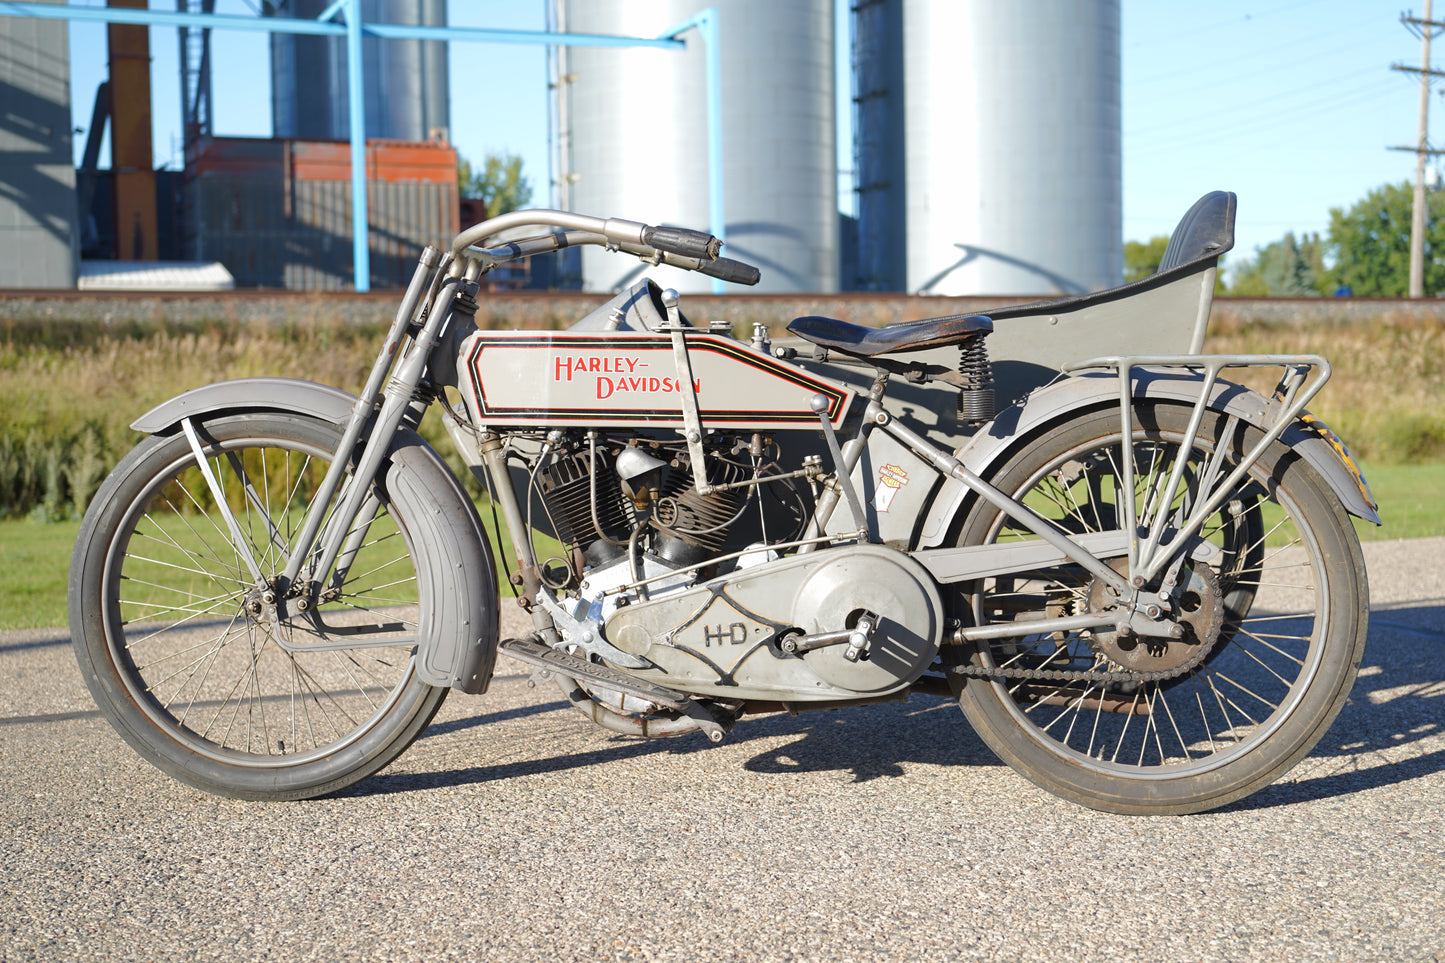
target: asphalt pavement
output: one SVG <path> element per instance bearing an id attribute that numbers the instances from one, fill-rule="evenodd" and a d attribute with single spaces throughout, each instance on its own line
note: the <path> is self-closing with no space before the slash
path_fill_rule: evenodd
<path id="1" fill-rule="evenodd" d="M 610 960 L 645 961 L 1054 960 L 1445 960 L 1445 539 L 1366 544 L 1373 603 L 1369 648 L 1351 700 L 1315 752 L 1278 783 L 1222 811 L 1187 817 L 1127 818 L 1089 811 L 1044 793 L 997 762 L 971 732 L 955 704 L 930 697 L 848 711 L 749 718 L 716 748 L 700 735 L 647 743 L 597 730 L 547 688 L 528 688 L 525 668 L 504 659 L 486 697 L 451 696 L 430 730 L 388 771 L 335 798 L 299 803 L 246 803 L 205 796 L 167 778 L 131 753 L 99 714 L 80 679 L 64 630 L 0 634 L 0 960 Z"/>

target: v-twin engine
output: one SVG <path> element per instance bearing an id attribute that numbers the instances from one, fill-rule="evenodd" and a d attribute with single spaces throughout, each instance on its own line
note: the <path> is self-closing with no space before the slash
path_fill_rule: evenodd
<path id="1" fill-rule="evenodd" d="M 740 448 L 718 444 L 707 459 L 708 494 L 699 493 L 686 452 L 649 442 L 600 444 L 595 440 L 553 458 L 536 473 L 543 507 L 558 537 L 573 548 L 564 585 L 555 569 L 549 579 L 578 619 L 591 620 L 609 644 L 652 665 L 633 674 L 678 690 L 730 699 L 810 700 L 886 695 L 911 683 L 932 664 L 942 631 L 943 607 L 931 577 L 905 554 L 880 546 L 852 546 L 781 558 L 767 547 L 766 534 L 795 535 L 798 517 L 788 517 L 786 498 L 764 499 L 768 481 L 755 485 L 754 470 L 727 456 Z M 763 504 L 774 508 L 770 522 Z"/>

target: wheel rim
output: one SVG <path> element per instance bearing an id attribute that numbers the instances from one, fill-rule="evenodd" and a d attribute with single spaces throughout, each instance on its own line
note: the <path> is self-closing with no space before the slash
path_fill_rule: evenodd
<path id="1" fill-rule="evenodd" d="M 1256 465 L 1251 476 L 1209 521 L 1201 534 L 1218 549 L 1215 574 L 1223 612 L 1222 627 L 1204 662 L 1174 680 L 1130 686 L 1096 682 L 1040 683 L 1015 678 L 990 682 L 1000 703 L 1040 746 L 1071 763 L 1100 773 L 1146 780 L 1198 775 L 1222 766 L 1259 746 L 1290 718 L 1320 667 L 1323 647 L 1320 642 L 1329 601 L 1318 545 L 1294 501 Z M 1121 437 L 1117 434 L 1076 446 L 1034 473 L 1013 494 L 1072 533 L 1116 528 Z M 1092 579 L 1071 565 L 1026 579 L 989 580 L 973 598 L 977 623 L 1005 621 L 1042 604 L 1054 615 L 1081 611 Z M 1096 634 L 1085 631 L 979 643 L 976 660 L 982 665 L 1062 669 L 1122 669 Z M 1148 499 L 1178 451 L 1178 437 L 1153 431 L 1147 438 L 1135 435 L 1136 490 L 1141 526 L 1176 517 L 1196 493 L 1190 488 L 1199 471 L 1186 472 L 1184 489 L 1166 512 L 1160 513 Z M 1001 516 L 990 525 L 984 541 L 1004 543 L 1036 538 Z M 1211 450 L 1197 443 L 1189 462 L 1197 468 Z M 1192 566 L 1205 564 L 1190 562 L 1182 568 L 1183 584 Z"/>
<path id="2" fill-rule="evenodd" d="M 262 593 L 236 547 L 193 456 L 187 450 L 154 477 L 125 518 L 110 549 L 104 586 L 107 644 L 134 703 L 168 736 L 203 757 L 232 766 L 271 769 L 301 765 L 337 754 L 361 740 L 412 691 L 414 640 L 423 618 L 408 535 L 382 505 L 344 579 L 325 602 L 304 613 L 283 600 L 282 615 L 273 620 L 266 606 L 260 619 L 247 610 Z M 329 452 L 311 443 L 289 438 L 243 438 L 209 445 L 208 462 L 266 579 L 280 575 L 303 513 L 328 464 Z M 396 639 L 385 646 L 355 646 L 354 641 Z"/>

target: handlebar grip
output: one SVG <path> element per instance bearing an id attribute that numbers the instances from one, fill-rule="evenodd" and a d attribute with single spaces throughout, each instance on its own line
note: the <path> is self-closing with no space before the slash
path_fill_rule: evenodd
<path id="1" fill-rule="evenodd" d="M 760 270 L 755 266 L 729 258 L 718 258 L 709 262 L 705 261 L 696 270 L 700 273 L 729 282 L 747 285 L 756 285 L 760 280 Z"/>
<path id="2" fill-rule="evenodd" d="M 642 231 L 642 242 L 660 251 L 710 262 L 717 258 L 722 242 L 708 233 L 688 229 L 659 226 L 649 226 Z"/>

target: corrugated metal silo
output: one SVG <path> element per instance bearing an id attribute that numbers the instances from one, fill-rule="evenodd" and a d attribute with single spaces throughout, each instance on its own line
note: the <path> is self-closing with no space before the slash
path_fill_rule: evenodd
<path id="1" fill-rule="evenodd" d="M 363 40 L 365 117 L 368 137 L 416 141 L 427 140 L 432 131 L 449 129 L 448 54 L 445 42 L 383 39 L 367 35 Z M 273 122 L 275 137 L 318 140 L 350 138 L 345 38 L 273 34 L 272 39 Z M 446 0 L 362 0 L 363 20 L 408 25 L 446 26 Z M 285 0 L 274 7 L 279 15 L 314 19 L 330 5 L 329 0 Z"/>
<path id="2" fill-rule="evenodd" d="M 731 0 L 718 7 L 727 254 L 760 265 L 764 278 L 755 291 L 836 291 L 838 249 L 832 0 Z M 703 48 L 695 33 L 689 34 L 686 52 L 633 48 L 569 48 L 559 56 L 559 139 L 562 144 L 562 203 L 579 212 L 702 228 L 709 226 Z M 662 0 L 645 4 L 623 0 L 558 0 L 557 25 L 568 32 L 656 36 L 708 6 L 715 0 Z M 593 290 L 613 289 L 642 273 L 636 261 L 588 248 L 583 255 L 584 286 Z M 712 281 L 701 275 L 649 267 L 652 276 L 683 291 L 709 291 Z"/>
<path id="3" fill-rule="evenodd" d="M 858 276 L 842 279 L 845 288 L 873 291 L 904 291 L 906 279 L 905 216 L 906 193 L 904 120 L 905 112 L 903 26 L 903 0 L 873 0 L 852 5 L 853 44 L 852 49 L 855 189 L 857 201 L 858 233 Z"/>
<path id="4" fill-rule="evenodd" d="M 0 132 L 0 288 L 75 287 L 77 273 L 76 174 L 72 153 L 69 40 L 68 23 L 58 20 L 0 17 Z"/>
<path id="5" fill-rule="evenodd" d="M 1040 294 L 1080 292 L 1118 284 L 1122 275 L 1119 6 L 1117 0 L 968 0 L 904 0 L 906 98 L 908 289 L 941 294 Z"/>

